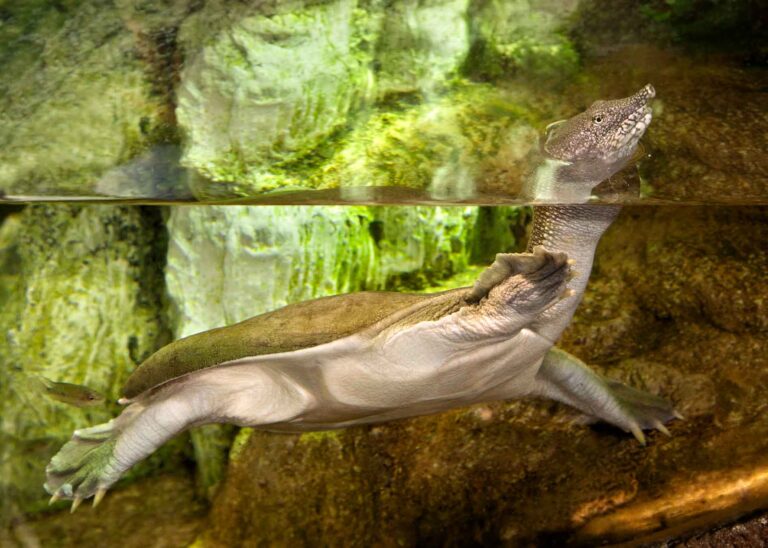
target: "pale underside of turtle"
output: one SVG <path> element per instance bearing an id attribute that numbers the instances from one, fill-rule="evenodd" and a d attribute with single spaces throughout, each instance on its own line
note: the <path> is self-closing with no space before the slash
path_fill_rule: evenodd
<path id="1" fill-rule="evenodd" d="M 552 346 L 574 313 L 586 286 L 597 241 L 618 213 L 616 207 L 570 206 L 536 208 L 530 253 L 499 255 L 473 286 L 431 295 L 367 292 L 324 298 L 291 305 L 230 326 L 205 332 L 168 344 L 143 363 L 125 384 L 123 403 L 129 404 L 122 414 L 108 423 L 76 431 L 48 465 L 46 489 L 56 498 L 72 498 L 74 510 L 84 498 L 95 495 L 95 505 L 121 474 L 179 432 L 199 424 L 225 422 L 287 432 L 335 428 L 427 414 L 478 402 L 539 395 L 565 402 L 592 417 L 606 421 L 632 433 L 644 444 L 643 429 L 656 428 L 666 433 L 663 423 L 677 415 L 668 401 L 599 376 L 574 357 Z M 630 98 L 605 102 L 606 119 L 614 125 L 617 136 L 578 117 L 561 125 L 563 135 L 586 135 L 595 146 L 578 148 L 593 163 L 594 147 L 615 151 L 620 146 L 629 156 L 650 119 L 647 103 L 654 91 L 648 86 Z M 563 139 L 551 141 L 553 147 L 571 150 Z"/>
<path id="2" fill-rule="evenodd" d="M 339 295 L 291 304 L 230 326 L 210 330 L 181 339 L 162 348 L 147 359 L 129 378 L 123 388 L 123 396 L 128 400 L 135 398 L 145 391 L 191 372 L 246 357 L 295 351 L 324 344 L 359 332 L 398 311 L 429 300 L 432 295 L 426 294 L 366 291 L 356 293 Z M 468 291 L 464 288 L 451 292 L 458 303 Z"/>

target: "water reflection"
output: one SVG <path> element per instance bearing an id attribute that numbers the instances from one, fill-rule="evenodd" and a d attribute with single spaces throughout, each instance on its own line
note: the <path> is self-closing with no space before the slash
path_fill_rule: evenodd
<path id="1" fill-rule="evenodd" d="M 188 140 L 151 146 L 129 160 L 89 177 L 83 166 L 76 185 L 70 185 L 65 178 L 30 177 L 17 184 L 3 175 L 4 202 L 65 201 L 151 203 L 336 204 L 459 204 L 582 203 L 586 200 L 632 204 L 708 203 L 735 204 L 768 203 L 768 175 L 765 171 L 766 98 L 758 90 L 764 72 L 755 70 L 747 77 L 715 64 L 708 69 L 724 74 L 708 82 L 705 68 L 690 75 L 693 83 L 671 80 L 667 71 L 655 74 L 652 69 L 663 53 L 646 49 L 623 49 L 621 55 L 657 84 L 659 96 L 655 103 L 656 121 L 646 139 L 645 154 L 625 163 L 620 160 L 573 161 L 568 165 L 539 145 L 563 130 L 561 123 L 546 125 L 558 115 L 574 115 L 580 103 L 627 93 L 627 87 L 610 80 L 621 59 L 602 58 L 593 70 L 606 85 L 589 89 L 574 83 L 558 105 L 557 95 L 530 82 L 517 81 L 497 86 L 466 82 L 455 89 L 426 97 L 407 95 L 395 101 L 368 106 L 349 118 L 349 123 L 302 156 L 275 160 L 237 160 L 249 175 L 241 179 L 236 169 L 215 174 L 191 158 Z M 589 184 L 607 179 L 620 168 L 625 169 L 624 179 L 642 179 L 642 192 L 637 192 L 639 183 L 620 193 L 625 184 L 612 185 L 608 196 Z M 585 183 L 554 196 L 551 182 L 559 177 Z M 673 66 L 685 62 L 684 55 L 663 60 Z M 732 100 L 742 105 L 743 114 L 734 114 Z M 9 162 L 0 172 L 12 175 L 14 168 Z M 701 119 L 690 116 L 692 100 Z M 532 99 L 537 93 L 543 96 L 538 104 Z M 79 166 L 77 155 L 69 160 Z M 716 108 L 725 113 L 716 117 Z"/>

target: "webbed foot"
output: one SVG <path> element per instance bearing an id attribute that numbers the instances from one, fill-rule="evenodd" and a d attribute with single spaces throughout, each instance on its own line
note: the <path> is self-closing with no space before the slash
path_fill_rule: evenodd
<path id="1" fill-rule="evenodd" d="M 672 435 L 664 424 L 675 418 L 682 419 L 682 415 L 677 412 L 669 401 L 661 397 L 636 389 L 614 380 L 604 379 L 612 397 L 618 408 L 618 420 L 608 421 L 632 433 L 641 444 L 645 446 L 646 442 L 643 430 L 655 429 L 668 436 Z"/>
<path id="2" fill-rule="evenodd" d="M 50 503 L 63 499 L 72 499 L 72 512 L 74 512 L 84 499 L 94 496 L 94 507 L 102 500 L 107 490 L 121 476 L 116 467 L 117 463 L 113 454 L 116 439 L 113 434 L 112 421 L 104 424 L 76 431 L 70 441 L 66 443 L 52 459 L 46 468 L 46 482 L 44 487 L 48 493 L 52 495 Z"/>
<path id="3" fill-rule="evenodd" d="M 628 386 L 618 381 L 606 378 L 594 372 L 578 359 L 554 346 L 546 355 L 538 372 L 539 390 L 541 394 L 563 402 L 576 408 L 588 415 L 607 422 L 633 434 L 642 445 L 647 444 L 643 430 L 656 429 L 666 435 L 671 435 L 665 424 L 675 418 L 679 419 L 683 418 L 666 399 Z"/>

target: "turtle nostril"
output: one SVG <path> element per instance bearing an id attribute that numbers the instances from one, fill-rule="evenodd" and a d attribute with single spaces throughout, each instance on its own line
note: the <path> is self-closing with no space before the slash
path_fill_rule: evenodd
<path id="1" fill-rule="evenodd" d="M 655 92 L 655 88 L 649 83 L 650 84 L 646 84 L 646 85 L 643 89 L 648 98 L 654 98 L 656 93 Z"/>

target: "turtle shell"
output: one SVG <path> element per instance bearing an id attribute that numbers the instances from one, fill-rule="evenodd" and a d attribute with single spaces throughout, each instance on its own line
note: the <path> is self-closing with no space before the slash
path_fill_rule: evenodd
<path id="1" fill-rule="evenodd" d="M 260 315 L 230 326 L 213 329 L 178 340 L 163 347 L 144 361 L 128 379 L 123 389 L 124 398 L 133 399 L 145 391 L 192 372 L 246 357 L 289 352 L 317 346 L 358 333 L 381 322 L 376 328 L 395 327 L 404 328 L 415 323 L 436 319 L 452 313 L 465 306 L 480 302 L 495 286 L 516 273 L 533 272 L 552 256 L 539 247 L 533 253 L 513 254 L 498 254 L 494 263 L 481 274 L 473 287 L 459 288 L 440 293 L 422 294 L 391 292 L 360 292 L 322 298 L 297 303 Z M 395 314 L 402 311 L 407 317 Z"/>
<path id="2" fill-rule="evenodd" d="M 149 389 L 192 372 L 244 357 L 294 351 L 327 343 L 359 332 L 388 316 L 413 305 L 434 298 L 436 294 L 416 294 L 389 292 L 358 292 L 295 303 L 273 311 L 259 315 L 236 324 L 199 333 L 168 344 L 153 354 L 138 367 L 128 379 L 123 389 L 124 398 L 132 399 Z"/>

